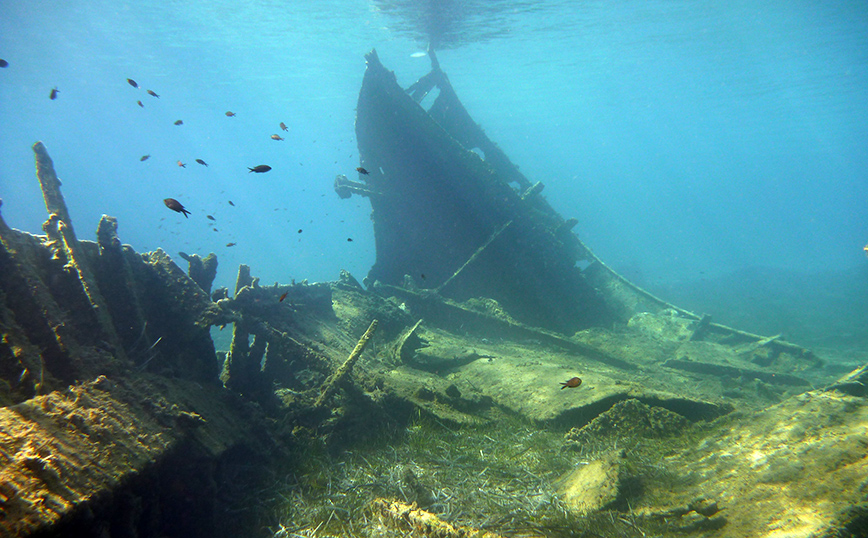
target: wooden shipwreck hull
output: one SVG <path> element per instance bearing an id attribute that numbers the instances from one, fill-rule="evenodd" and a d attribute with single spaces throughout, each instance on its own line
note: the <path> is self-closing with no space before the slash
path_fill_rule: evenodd
<path id="1" fill-rule="evenodd" d="M 394 75 L 381 65 L 375 51 L 367 55 L 368 62 L 357 107 L 356 131 L 366 185 L 355 190 L 370 197 L 378 257 L 368 277 L 386 284 L 402 285 L 407 274 L 423 288 L 436 289 L 447 296 L 460 299 L 479 296 L 494 298 L 521 321 L 566 332 L 612 320 L 603 298 L 585 279 L 576 263 L 589 258 L 587 250 L 570 231 L 573 222 L 564 219 L 539 195 L 543 184 L 532 185 L 470 118 L 435 60 L 433 71 L 414 85 L 412 93 L 405 92 L 397 83 Z M 440 93 L 428 112 L 417 103 L 436 85 Z M 352 188 L 352 184 L 342 183 L 337 187 Z M 472 149 L 484 154 L 484 160 Z"/>
<path id="2" fill-rule="evenodd" d="M 588 248 L 573 231 L 578 220 L 561 216 L 542 198 L 543 183 L 531 183 L 472 119 L 457 96 L 433 51 L 429 52 L 433 69 L 405 91 L 398 85 L 395 75 L 382 65 L 375 51 L 370 51 L 358 102 L 356 127 L 364 184 L 338 176 L 334 188 L 342 198 L 357 194 L 370 198 L 377 256 L 368 280 L 391 287 L 388 293 L 433 296 L 462 301 L 479 296 L 495 300 L 515 321 L 568 335 L 592 327 L 610 327 L 613 322 L 624 323 L 640 312 L 670 310 L 679 316 L 696 322 L 694 338 L 737 344 L 762 343 L 776 350 L 817 360 L 810 351 L 775 338 L 767 338 L 726 327 L 653 296 L 613 271 Z M 435 89 L 440 92 L 427 111 L 420 104 Z"/>

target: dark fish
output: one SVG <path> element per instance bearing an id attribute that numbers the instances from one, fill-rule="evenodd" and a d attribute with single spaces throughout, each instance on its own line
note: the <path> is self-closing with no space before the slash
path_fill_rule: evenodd
<path id="1" fill-rule="evenodd" d="M 279 141 L 283 141 L 285 139 L 276 134 L 272 134 L 270 138 L 273 140 Z"/>
<path id="2" fill-rule="evenodd" d="M 247 168 L 249 169 L 249 173 L 252 172 L 259 173 L 263 173 L 267 172 L 271 170 L 271 167 L 267 165 L 258 165 L 252 168 Z"/>
<path id="3" fill-rule="evenodd" d="M 194 160 L 199 164 L 208 167 L 208 165 L 204 160 L 196 158 L 198 159 Z"/>
<path id="4" fill-rule="evenodd" d="M 8 67 L 9 63 L 5 60 L 4 59 L 0 59 L 0 68 L 4 68 Z"/>
<path id="5" fill-rule="evenodd" d="M 159 98 L 160 98 L 160 95 L 159 95 L 155 92 L 151 90 L 146 90 L 148 94 L 154 97 Z"/>
<path id="6" fill-rule="evenodd" d="M 139 87 L 137 83 L 133 80 L 129 78 L 126 78 L 127 81 L 132 87 L 137 88 Z"/>
<path id="7" fill-rule="evenodd" d="M 178 126 L 179 125 L 183 125 L 183 121 L 179 119 L 174 122 L 174 125 Z"/>
<path id="8" fill-rule="evenodd" d="M 370 174 L 369 173 L 365 168 L 361 167 L 357 167 L 356 170 L 357 171 L 361 174 L 366 175 Z"/>
<path id="9" fill-rule="evenodd" d="M 186 168 L 186 164 L 179 160 L 178 162 L 177 160 L 177 164 L 179 167 L 183 167 Z"/>
<path id="10" fill-rule="evenodd" d="M 217 232 L 219 232 L 219 230 L 215 228 L 213 228 L 212 231 Z"/>
<path id="11" fill-rule="evenodd" d="M 211 215 L 206 215 L 206 216 L 209 220 L 216 221 L 215 217 L 214 217 Z"/>
<path id="12" fill-rule="evenodd" d="M 280 296 L 279 301 L 279 302 L 283 302 L 283 300 L 287 297 L 288 293 L 289 292 L 285 292 Z"/>
<path id="13" fill-rule="evenodd" d="M 562 385 L 561 389 L 572 388 L 576 388 L 581 385 L 582 381 L 579 377 L 573 377 L 567 381 L 560 383 Z"/>
<path id="14" fill-rule="evenodd" d="M 170 209 L 176 212 L 184 214 L 186 219 L 190 213 L 180 202 L 175 199 L 171 198 L 164 199 L 164 204 Z"/>
<path id="15" fill-rule="evenodd" d="M 288 131 L 288 127 L 286 126 L 284 122 L 280 122 L 279 127 L 284 131 Z M 4 65 L 3 67 L 5 67 Z"/>
<path id="16" fill-rule="evenodd" d="M 140 107 L 144 108 L 144 106 L 141 100 L 138 100 L 137 103 Z"/>
<path id="17" fill-rule="evenodd" d="M 420 275 L 423 280 L 427 279 L 426 278 L 426 276 L 424 273 Z"/>
<path id="18" fill-rule="evenodd" d="M 347 238 L 347 242 L 353 242 L 353 239 L 349 237 Z"/>
<path id="19" fill-rule="evenodd" d="M 236 115 L 235 113 L 231 111 L 228 111 L 224 114 L 228 117 L 234 117 Z"/>
<path id="20" fill-rule="evenodd" d="M 298 229 L 297 233 L 301 234 L 303 231 L 302 229 Z"/>
<path id="21" fill-rule="evenodd" d="M 230 205 L 234 207 L 236 205 L 230 200 L 228 201 L 229 205 Z"/>
<path id="22" fill-rule="evenodd" d="M 232 247 L 236 245 L 238 243 L 232 242 L 226 244 L 226 247 Z"/>
<path id="23" fill-rule="evenodd" d="M 140 161 L 147 161 L 145 160 L 149 159 L 150 155 L 149 154 L 147 155 L 143 155 L 140 159 Z"/>
<path id="24" fill-rule="evenodd" d="M 52 89 L 49 96 L 51 100 L 55 100 L 60 92 L 59 91 L 56 87 Z"/>

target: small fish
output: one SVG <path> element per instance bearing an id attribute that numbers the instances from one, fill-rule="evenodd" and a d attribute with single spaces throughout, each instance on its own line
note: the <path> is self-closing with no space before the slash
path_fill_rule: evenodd
<path id="1" fill-rule="evenodd" d="M 576 388 L 581 385 L 582 381 L 579 377 L 573 377 L 567 381 L 560 383 L 562 385 L 561 389 L 572 388 Z"/>
<path id="2" fill-rule="evenodd" d="M 276 134 L 272 134 L 270 138 L 273 140 L 279 141 L 283 141 L 285 139 Z"/>
<path id="3" fill-rule="evenodd" d="M 141 162 L 145 161 L 150 158 L 150 157 L 149 153 L 148 155 L 143 155 L 140 159 Z"/>
<path id="4" fill-rule="evenodd" d="M 206 215 L 207 218 L 212 221 L 216 221 L 215 217 L 214 217 L 211 215 Z"/>
<path id="5" fill-rule="evenodd" d="M 235 113 L 231 111 L 228 111 L 224 114 L 228 117 L 233 117 L 237 115 Z"/>
<path id="6" fill-rule="evenodd" d="M 144 108 L 144 106 L 141 100 L 138 100 L 137 103 L 140 107 Z"/>
<path id="7" fill-rule="evenodd" d="M 226 247 L 232 247 L 236 245 L 238 243 L 232 242 L 230 242 L 226 244 Z"/>
<path id="8" fill-rule="evenodd" d="M 212 231 L 217 232 L 219 232 L 219 230 L 215 228 L 213 228 Z"/>
<path id="9" fill-rule="evenodd" d="M 5 60 L 4 59 L 0 59 L 0 68 L 4 68 L 8 67 L 9 63 Z"/>
<path id="10" fill-rule="evenodd" d="M 190 213 L 178 200 L 171 198 L 164 199 L 164 204 L 170 209 L 176 212 L 184 214 L 186 219 Z"/>
<path id="11" fill-rule="evenodd" d="M 353 239 L 350 237 L 348 237 L 347 240 L 347 242 L 353 242 Z"/>
<path id="12" fill-rule="evenodd" d="M 159 95 L 155 92 L 151 90 L 146 90 L 148 94 L 156 98 L 160 98 L 160 95 Z"/>
<path id="13" fill-rule="evenodd" d="M 284 131 L 288 131 L 288 128 L 284 122 L 280 122 L 279 127 Z M 4 65 L 3 67 L 5 67 Z"/>
<path id="14" fill-rule="evenodd" d="M 179 160 L 178 162 L 177 160 L 177 165 L 180 167 L 186 168 L 186 164 Z"/>
<path id="15" fill-rule="evenodd" d="M 271 170 L 271 167 L 267 165 L 258 165 L 252 168 L 247 168 L 249 169 L 249 173 L 253 172 L 258 173 L 263 173 L 267 172 Z"/>
<path id="16" fill-rule="evenodd" d="M 183 120 L 179 120 L 181 119 L 174 121 L 174 125 L 179 126 L 179 125 L 183 125 Z"/>
<path id="17" fill-rule="evenodd" d="M 867 245 L 862 249 L 865 251 L 866 255 L 868 255 L 868 245 Z"/>
<path id="18" fill-rule="evenodd" d="M 234 207 L 236 205 L 230 200 L 228 201 L 229 205 L 230 205 Z"/>
<path id="19" fill-rule="evenodd" d="M 300 234 L 304 231 L 302 229 L 298 229 L 297 232 L 299 234 Z"/>
<path id="20" fill-rule="evenodd" d="M 196 158 L 198 159 L 194 160 L 199 164 L 204 166 L 207 167 L 208 167 L 208 165 L 204 160 Z"/>
<path id="21" fill-rule="evenodd" d="M 279 302 L 283 302 L 286 297 L 287 297 L 288 293 L 289 292 L 284 292 L 280 297 L 278 301 Z"/>
<path id="22" fill-rule="evenodd" d="M 133 80 L 129 78 L 126 78 L 127 81 L 132 87 L 137 88 L 139 87 L 137 83 Z"/>
<path id="23" fill-rule="evenodd" d="M 368 175 L 369 173 L 365 168 L 361 167 L 357 167 L 356 170 L 358 172 L 363 175 Z"/>
<path id="24" fill-rule="evenodd" d="M 57 88 L 58 87 L 56 87 L 52 89 L 49 96 L 51 100 L 55 100 L 60 92 L 59 91 Z"/>

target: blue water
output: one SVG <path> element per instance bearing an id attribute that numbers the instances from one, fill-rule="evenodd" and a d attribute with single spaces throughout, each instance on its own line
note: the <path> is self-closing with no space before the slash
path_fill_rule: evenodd
<path id="1" fill-rule="evenodd" d="M 547 200 L 566 217 L 578 217 L 577 234 L 602 258 L 616 269 L 653 283 L 732 272 L 755 266 L 812 272 L 865 266 L 868 218 L 868 4 L 739 0 L 731 2 L 670 1 L 491 3 L 492 7 L 465 19 L 437 56 L 470 113 L 532 181 L 543 181 Z M 265 283 L 334 280 L 343 267 L 361 279 L 373 263 L 375 251 L 367 201 L 338 199 L 331 187 L 336 173 L 352 176 L 358 162 L 353 113 L 364 70 L 363 54 L 373 47 L 405 88 L 429 69 L 428 58 L 413 56 L 426 47 L 407 12 L 411 1 L 387 11 L 383 2 L 347 1 L 93 1 L 81 2 L 4 2 L 0 17 L 0 56 L 10 64 L 0 71 L 0 189 L 3 217 L 12 227 L 37 232 L 46 216 L 34 174 L 31 144 L 42 139 L 53 158 L 80 238 L 90 239 L 102 213 L 119 217 L 119 236 L 138 250 L 219 254 L 218 285 L 232 285 L 238 263 L 246 263 Z M 161 200 L 176 197 L 193 213 L 189 219 L 168 210 Z M 267 174 L 248 174 L 247 166 L 272 165 Z M 47 97 L 55 85 L 60 91 L 57 101 Z"/>

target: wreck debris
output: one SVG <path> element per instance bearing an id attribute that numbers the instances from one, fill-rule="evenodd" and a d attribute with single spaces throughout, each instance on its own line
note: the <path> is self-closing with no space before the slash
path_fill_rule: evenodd
<path id="1" fill-rule="evenodd" d="M 413 326 L 399 337 L 394 348 L 393 357 L 398 364 L 409 362 L 415 352 L 419 349 L 428 345 L 419 336 L 417 332 L 424 319 L 419 319 Z"/>
<path id="2" fill-rule="evenodd" d="M 255 374 L 249 361 L 250 347 L 249 339 L 250 333 L 247 325 L 243 320 L 239 320 L 234 323 L 233 330 L 233 336 L 229 351 L 226 357 L 221 375 L 221 379 L 227 387 L 242 393 L 246 392 L 253 384 L 252 378 Z M 251 276 L 249 265 L 240 264 L 236 278 L 235 293 L 236 302 L 244 288 L 253 285 L 254 280 Z"/>
<path id="3" fill-rule="evenodd" d="M 96 267 L 96 275 L 107 295 L 114 298 L 108 305 L 113 324 L 118 328 L 119 336 L 125 348 L 131 351 L 141 337 L 151 342 L 146 330 L 147 317 L 136 293 L 135 277 L 117 234 L 117 218 L 103 215 L 98 225 L 97 236 L 100 263 Z"/>
<path id="4" fill-rule="evenodd" d="M 202 258 L 195 254 L 178 253 L 188 264 L 188 274 L 192 280 L 196 282 L 206 293 L 210 294 L 213 282 L 216 277 L 218 262 L 216 254 L 213 252 Z"/>
<path id="5" fill-rule="evenodd" d="M 466 526 L 456 526 L 440 519 L 437 515 L 419 508 L 415 503 L 409 504 L 399 501 L 391 501 L 381 498 L 377 498 L 371 504 L 373 510 L 378 514 L 386 518 L 394 523 L 418 532 L 423 536 L 435 538 L 463 538 L 467 537 L 482 538 L 503 538 L 502 535 Z"/>
<path id="6" fill-rule="evenodd" d="M 74 231 L 67 207 L 60 191 L 60 181 L 57 177 L 52 162 L 45 147 L 40 141 L 32 146 L 35 154 L 37 174 L 47 209 L 50 215 L 45 225 L 50 230 L 62 238 L 62 246 L 67 262 L 66 268 L 77 272 L 82 288 L 90 301 L 101 329 L 119 358 L 126 359 L 123 347 L 112 323 L 106 302 L 100 291 L 86 256 L 82 252 Z"/>
<path id="7" fill-rule="evenodd" d="M 374 319 L 366 331 L 359 340 L 357 344 L 350 355 L 342 365 L 326 380 L 321 389 L 321 392 L 314 405 L 316 407 L 322 407 L 331 397 L 337 389 L 342 381 L 349 375 L 355 363 L 361 355 L 376 330 L 378 324 L 378 320 Z"/>

